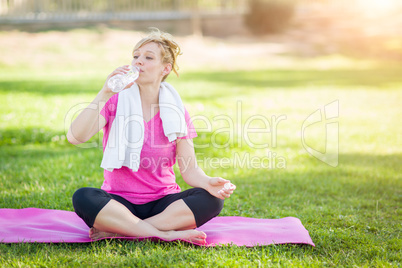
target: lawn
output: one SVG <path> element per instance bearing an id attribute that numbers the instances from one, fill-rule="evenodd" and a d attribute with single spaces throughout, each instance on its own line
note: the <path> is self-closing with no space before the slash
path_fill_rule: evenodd
<path id="1" fill-rule="evenodd" d="M 360 266 L 398 267 L 401 263 L 401 215 L 400 206 L 402 199 L 402 143 L 401 138 L 402 66 L 379 61 L 363 67 L 330 67 L 318 69 L 308 65 L 304 68 L 265 66 L 251 70 L 193 69 L 183 72 L 180 78 L 171 77 L 169 81 L 178 89 L 198 131 L 198 137 L 194 140 L 199 163 L 209 175 L 227 178 L 237 185 L 236 193 L 226 201 L 221 216 L 240 216 L 260 218 L 280 218 L 290 216 L 299 218 L 310 233 L 316 247 L 297 245 L 277 245 L 249 248 L 230 246 L 203 248 L 179 242 L 170 243 L 117 241 L 104 241 L 87 244 L 0 244 L 0 265 L 5 267 L 109 266 L 263 266 L 312 266 L 317 267 Z M 59 65 L 41 65 L 39 69 L 29 62 L 21 72 L 22 60 L 17 65 L 1 62 L 0 67 L 0 175 L 0 208 L 21 208 L 34 207 L 52 209 L 73 210 L 70 198 L 77 188 L 87 186 L 100 187 L 102 183 L 100 133 L 84 146 L 73 146 L 65 140 L 66 129 L 77 111 L 92 100 L 102 85 L 110 67 L 107 57 L 100 57 L 102 67 L 83 64 L 82 71 L 78 68 L 77 57 L 69 61 L 74 52 L 92 53 L 88 48 L 79 43 L 59 57 Z M 310 115 L 333 102 L 338 116 L 303 127 Z M 326 141 L 340 149 L 326 152 L 338 159 L 337 164 L 331 165 L 310 155 L 302 144 L 324 154 Z M 38 49 L 38 53 L 61 53 L 60 49 L 54 49 L 49 46 Z M 187 188 L 176 167 L 177 180 L 182 189 Z M 338 138 L 330 141 L 326 140 L 326 129 Z M 336 132 L 328 128 L 329 123 L 336 123 Z"/>

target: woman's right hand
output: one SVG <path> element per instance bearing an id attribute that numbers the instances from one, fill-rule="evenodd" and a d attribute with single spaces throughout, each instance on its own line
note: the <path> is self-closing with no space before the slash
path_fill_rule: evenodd
<path id="1" fill-rule="evenodd" d="M 85 142 L 98 132 L 105 126 L 107 122 L 105 118 L 99 114 L 109 99 L 116 93 L 111 90 L 107 85 L 110 78 L 116 75 L 123 74 L 127 73 L 130 69 L 128 64 L 115 69 L 107 78 L 102 88 L 97 95 L 93 101 L 84 109 L 80 113 L 73 122 L 72 122 L 67 134 L 67 138 L 71 144 L 79 144 Z M 125 87 L 125 89 L 130 87 L 134 84 L 132 82 Z"/>
<path id="2" fill-rule="evenodd" d="M 111 94 L 113 95 L 119 93 L 113 91 L 108 87 L 108 83 L 111 77 L 115 76 L 116 75 L 123 75 L 129 72 L 130 70 L 130 65 L 124 65 L 117 68 L 111 73 L 110 73 L 105 82 L 101 91 L 102 91 L 105 93 Z M 131 87 L 134 83 L 134 82 L 130 83 L 122 90 L 124 90 Z"/>

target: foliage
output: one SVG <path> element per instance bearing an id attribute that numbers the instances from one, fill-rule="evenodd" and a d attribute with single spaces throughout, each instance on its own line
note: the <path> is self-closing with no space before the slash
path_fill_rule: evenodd
<path id="1" fill-rule="evenodd" d="M 245 23 L 250 29 L 253 33 L 258 34 L 262 34 L 275 33 L 280 32 L 287 28 L 293 16 L 295 6 L 291 1 L 269 0 L 249 0 L 249 12 L 245 16 Z"/>

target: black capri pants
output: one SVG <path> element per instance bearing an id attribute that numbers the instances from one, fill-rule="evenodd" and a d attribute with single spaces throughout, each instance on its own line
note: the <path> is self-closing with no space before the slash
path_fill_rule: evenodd
<path id="1" fill-rule="evenodd" d="M 118 195 L 108 193 L 102 189 L 86 187 L 77 190 L 74 194 L 72 200 L 74 209 L 77 215 L 84 220 L 88 227 L 92 228 L 96 217 L 102 208 L 112 199 L 122 204 L 130 210 L 132 214 L 141 219 L 145 219 L 158 214 L 165 210 L 169 205 L 177 200 L 182 199 L 194 214 L 197 227 L 199 227 L 219 214 L 223 207 L 224 200 L 214 197 L 207 191 L 201 188 L 193 188 L 174 194 L 170 194 L 159 199 L 145 204 L 138 205 L 130 202 Z"/>

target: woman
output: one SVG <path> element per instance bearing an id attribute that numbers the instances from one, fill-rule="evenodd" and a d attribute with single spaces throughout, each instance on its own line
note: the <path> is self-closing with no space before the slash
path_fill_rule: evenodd
<path id="1" fill-rule="evenodd" d="M 192 139 L 197 136 L 187 111 L 185 109 L 186 135 L 179 137 L 172 142 L 165 136 L 160 113 L 159 94 L 166 78 L 172 70 L 177 74 L 176 58 L 180 53 L 180 48 L 172 39 L 171 35 L 156 30 L 139 42 L 134 48 L 132 64 L 140 70 L 139 78 L 119 93 L 112 92 L 107 83 L 112 76 L 128 73 L 129 66 L 119 67 L 109 75 L 103 87 L 90 105 L 80 113 L 70 126 L 67 137 L 71 144 L 77 144 L 85 142 L 103 128 L 104 134 L 104 153 L 119 103 L 127 100 L 119 99 L 119 94 L 123 96 L 122 92 L 138 87 L 143 119 L 144 135 L 138 171 L 124 165 L 111 171 L 105 169 L 104 174 L 105 179 L 101 189 L 91 188 L 81 188 L 74 193 L 73 200 L 74 209 L 90 228 L 89 234 L 92 240 L 110 236 L 157 237 L 167 240 L 183 239 L 198 243 L 205 243 L 206 234 L 194 229 L 218 215 L 223 207 L 224 199 L 230 197 L 236 187 L 232 184 L 227 188 L 229 181 L 218 177 L 208 177 L 197 164 Z M 185 182 L 194 188 L 181 192 L 175 180 L 173 169 L 176 159 L 178 160 L 179 168 Z"/>

